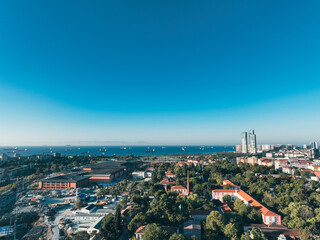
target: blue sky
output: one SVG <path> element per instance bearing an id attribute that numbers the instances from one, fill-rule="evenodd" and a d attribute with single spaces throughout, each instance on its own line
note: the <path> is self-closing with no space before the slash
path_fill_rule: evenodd
<path id="1" fill-rule="evenodd" d="M 127 144 L 236 144 L 240 142 L 240 131 L 256 129 L 258 143 L 308 143 L 319 139 L 320 131 L 319 123 L 320 83 L 320 1 L 312 1 L 161 1 L 8 1 L 0 3 L 0 145 L 84 144 L 111 144 L 115 142 L 123 142 Z"/>

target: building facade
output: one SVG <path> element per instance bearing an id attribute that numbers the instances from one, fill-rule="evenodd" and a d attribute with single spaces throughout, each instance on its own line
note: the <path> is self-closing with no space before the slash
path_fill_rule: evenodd
<path id="1" fill-rule="evenodd" d="M 254 130 L 250 130 L 249 133 L 249 144 L 248 149 L 249 153 L 256 154 L 257 152 L 256 138 L 256 134 L 255 134 Z"/>

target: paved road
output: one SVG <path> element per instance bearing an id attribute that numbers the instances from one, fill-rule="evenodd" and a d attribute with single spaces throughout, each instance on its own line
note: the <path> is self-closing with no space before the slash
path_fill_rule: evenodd
<path id="1" fill-rule="evenodd" d="M 59 211 L 56 215 L 55 220 L 53 223 L 52 228 L 52 236 L 51 240 L 60 240 L 60 228 L 59 230 L 58 226 L 60 222 L 61 218 L 65 218 L 65 212 L 66 210 L 71 208 L 70 204 L 69 206 L 67 206 Z"/>

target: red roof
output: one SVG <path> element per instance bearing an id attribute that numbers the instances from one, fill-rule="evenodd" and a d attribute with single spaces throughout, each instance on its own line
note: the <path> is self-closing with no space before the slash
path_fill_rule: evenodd
<path id="1" fill-rule="evenodd" d="M 238 188 L 240 189 L 241 188 L 230 181 L 229 180 L 225 180 L 223 181 L 224 185 L 230 185 L 231 187 Z"/>
<path id="2" fill-rule="evenodd" d="M 315 171 L 314 174 L 318 177 L 320 178 L 320 172 Z"/>
<path id="3" fill-rule="evenodd" d="M 221 208 L 223 211 L 224 212 L 232 212 L 231 208 L 227 205 L 229 204 L 223 204 L 221 207 Z"/>
<path id="4" fill-rule="evenodd" d="M 173 186 L 172 185 L 171 190 L 188 190 L 186 188 L 180 185 L 176 185 L 178 186 Z"/>
<path id="5" fill-rule="evenodd" d="M 232 192 L 233 193 L 237 190 L 231 189 L 214 189 L 216 190 L 212 190 L 212 192 L 230 192 L 231 193 Z"/>
<path id="6" fill-rule="evenodd" d="M 144 225 L 142 226 L 141 226 L 137 229 L 135 233 L 143 233 L 146 226 Z"/>
<path id="7" fill-rule="evenodd" d="M 259 208 L 258 210 L 264 215 L 267 216 L 279 216 L 279 215 L 271 211 L 264 206 L 249 195 L 243 191 L 242 190 L 224 189 L 216 189 L 211 192 L 223 192 L 236 193 L 240 196 L 252 206 Z"/>
<path id="8" fill-rule="evenodd" d="M 166 172 L 165 175 L 170 175 L 175 176 L 175 174 L 170 170 Z"/>
<path id="9" fill-rule="evenodd" d="M 162 185 L 168 185 L 172 183 L 166 178 L 165 178 L 159 183 Z"/>

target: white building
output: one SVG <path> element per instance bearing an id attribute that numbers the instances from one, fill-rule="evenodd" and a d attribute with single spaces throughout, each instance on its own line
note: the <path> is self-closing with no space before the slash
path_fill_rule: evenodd
<path id="1" fill-rule="evenodd" d="M 135 180 L 141 180 L 145 178 L 145 172 L 143 171 L 136 171 L 132 173 L 132 178 Z"/>

